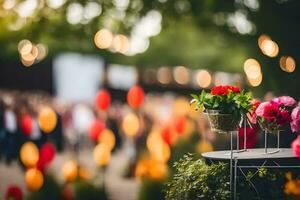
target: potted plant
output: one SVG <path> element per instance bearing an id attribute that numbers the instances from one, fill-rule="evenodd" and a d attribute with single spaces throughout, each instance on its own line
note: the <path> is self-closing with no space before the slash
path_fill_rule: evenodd
<path id="1" fill-rule="evenodd" d="M 209 93 L 203 90 L 199 96 L 192 93 L 193 100 L 190 102 L 196 104 L 196 109 L 204 110 L 208 117 L 212 130 L 218 132 L 222 133 L 226 133 L 237 130 L 239 124 L 243 116 L 246 116 L 246 114 L 251 112 L 253 107 L 252 102 L 251 93 L 241 89 L 237 87 L 228 85 L 224 86 L 214 86 Z"/>
<path id="2" fill-rule="evenodd" d="M 297 102 L 292 97 L 286 96 L 282 96 L 273 99 L 270 101 L 264 102 L 260 104 L 257 108 L 255 112 L 257 117 L 257 120 L 262 130 L 264 131 L 265 135 L 265 153 L 268 153 L 267 150 L 267 133 L 272 133 L 277 132 L 278 141 L 277 142 L 277 150 L 269 153 L 274 153 L 278 152 L 280 147 L 280 137 L 279 132 L 289 127 L 292 122 L 292 118 L 291 115 L 293 110 L 296 106 Z"/>

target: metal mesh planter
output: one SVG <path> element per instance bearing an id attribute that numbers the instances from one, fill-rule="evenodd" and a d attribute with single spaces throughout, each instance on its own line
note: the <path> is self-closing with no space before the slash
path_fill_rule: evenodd
<path id="1" fill-rule="evenodd" d="M 228 133 L 231 131 L 236 131 L 238 127 L 239 123 L 239 119 L 238 121 L 232 114 L 222 114 L 217 111 L 210 111 L 212 110 L 208 111 L 207 110 L 206 114 L 208 117 L 209 122 L 211 127 L 211 130 L 220 133 Z"/>

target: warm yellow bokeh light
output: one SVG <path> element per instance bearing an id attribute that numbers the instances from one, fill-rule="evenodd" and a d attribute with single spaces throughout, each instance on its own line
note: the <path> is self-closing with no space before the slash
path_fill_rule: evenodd
<path id="1" fill-rule="evenodd" d="M 157 80 L 162 84 L 170 84 L 172 80 L 172 72 L 170 68 L 168 67 L 160 67 L 157 72 Z"/>
<path id="2" fill-rule="evenodd" d="M 168 161 L 171 155 L 171 151 L 169 146 L 164 142 L 161 136 L 158 132 L 154 131 L 148 135 L 146 143 L 148 149 L 152 157 L 153 158 L 161 162 L 165 162 L 164 163 Z"/>
<path id="3" fill-rule="evenodd" d="M 177 116 L 183 116 L 189 113 L 190 109 L 190 104 L 187 98 L 183 97 L 178 97 L 175 101 L 173 105 L 173 114 Z"/>
<path id="4" fill-rule="evenodd" d="M 38 122 L 41 130 L 46 133 L 50 133 L 55 129 L 57 122 L 57 116 L 55 112 L 51 107 L 45 106 L 40 110 L 38 117 Z"/>
<path id="5" fill-rule="evenodd" d="M 256 87 L 260 85 L 263 79 L 263 77 L 261 73 L 260 76 L 258 78 L 252 79 L 248 77 L 247 79 L 250 85 L 254 87 Z"/>
<path id="6" fill-rule="evenodd" d="M 99 143 L 101 144 L 96 145 L 95 149 L 94 147 L 93 156 L 94 162 L 99 166 L 105 166 L 109 163 L 111 156 L 111 152 L 108 146 L 104 144 L 103 144 Z"/>
<path id="7" fill-rule="evenodd" d="M 99 135 L 98 141 L 99 143 L 107 145 L 110 150 L 111 150 L 115 147 L 115 143 L 116 141 L 114 133 L 109 129 L 104 129 Z"/>
<path id="8" fill-rule="evenodd" d="M 282 56 L 280 59 L 280 68 L 284 71 L 290 73 L 294 72 L 294 71 L 296 68 L 296 63 L 294 59 L 290 56 Z"/>
<path id="9" fill-rule="evenodd" d="M 62 167 L 62 172 L 63 176 L 66 181 L 71 182 L 73 181 L 77 178 L 78 174 L 78 166 L 76 161 L 75 160 L 71 160 L 66 162 L 65 162 Z"/>
<path id="10" fill-rule="evenodd" d="M 32 50 L 33 46 L 31 42 L 28 40 L 21 40 L 18 45 L 18 50 L 21 55 L 23 55 L 30 54 Z"/>
<path id="11" fill-rule="evenodd" d="M 149 178 L 150 178 L 154 180 L 162 180 L 166 178 L 168 174 L 168 165 L 166 163 L 156 162 L 152 164 L 151 165 L 149 169 Z"/>
<path id="12" fill-rule="evenodd" d="M 199 153 L 203 153 L 213 151 L 213 147 L 212 145 L 209 141 L 205 140 L 202 140 L 198 143 L 197 148 L 197 152 Z"/>
<path id="13" fill-rule="evenodd" d="M 42 60 L 46 57 L 48 53 L 48 49 L 46 45 L 42 44 L 37 44 L 36 47 L 38 51 L 38 53 L 36 59 L 37 61 L 41 61 Z"/>
<path id="14" fill-rule="evenodd" d="M 159 132 L 155 131 L 152 131 L 148 136 L 146 141 L 146 145 L 149 151 L 150 152 L 155 151 L 158 146 L 161 146 L 164 141 L 163 140 Z"/>
<path id="15" fill-rule="evenodd" d="M 25 181 L 28 188 L 29 189 L 32 191 L 36 191 L 40 189 L 43 186 L 44 180 L 42 172 L 35 168 L 29 168 L 25 173 Z"/>
<path id="16" fill-rule="evenodd" d="M 253 79 L 257 79 L 261 74 L 261 67 L 258 61 L 254 59 L 250 58 L 251 59 L 247 59 L 244 63 L 244 71 L 246 74 L 248 78 Z"/>
<path id="17" fill-rule="evenodd" d="M 209 87 L 210 83 L 211 85 L 212 78 L 210 74 L 207 70 L 199 70 L 197 73 L 196 77 L 198 85 L 202 88 L 206 88 Z"/>
<path id="18" fill-rule="evenodd" d="M 110 30 L 104 29 L 99 30 L 95 35 L 94 38 L 94 42 L 97 47 L 101 49 L 105 49 L 109 48 L 112 44 L 113 39 L 113 35 Z"/>
<path id="19" fill-rule="evenodd" d="M 27 168 L 34 167 L 35 167 L 39 159 L 39 150 L 37 146 L 32 142 L 26 142 L 21 146 L 20 153 L 20 158 L 22 162 Z"/>
<path id="20" fill-rule="evenodd" d="M 22 56 L 21 58 L 21 62 L 24 66 L 29 67 L 33 65 L 35 61 L 36 60 L 27 61 L 22 59 Z"/>
<path id="21" fill-rule="evenodd" d="M 184 132 L 184 134 L 182 134 L 182 138 L 187 140 L 190 139 L 190 138 L 195 131 L 196 129 L 196 125 L 194 121 L 190 119 L 188 119 L 186 123 L 186 128 Z"/>
<path id="22" fill-rule="evenodd" d="M 79 177 L 84 180 L 88 180 L 91 179 L 92 176 L 91 173 L 87 168 L 79 167 Z"/>
<path id="23" fill-rule="evenodd" d="M 258 38 L 258 44 L 259 48 L 262 48 L 262 43 L 267 40 L 270 40 L 270 37 L 267 35 L 263 34 L 259 36 L 261 37 Z"/>
<path id="24" fill-rule="evenodd" d="M 139 120 L 138 116 L 133 113 L 128 113 L 124 118 L 122 124 L 122 128 L 125 134 L 132 137 L 137 135 L 140 127 Z"/>
<path id="25" fill-rule="evenodd" d="M 173 74 L 174 75 L 174 79 L 178 84 L 182 84 L 183 85 L 188 83 L 189 82 L 189 78 L 190 78 L 189 72 L 187 68 L 183 66 L 178 66 L 176 67 L 175 68 Z"/>
<path id="26" fill-rule="evenodd" d="M 262 41 L 261 46 L 261 50 L 263 53 L 264 54 L 270 57 L 275 57 L 277 56 L 279 52 L 279 48 L 277 43 L 274 41 L 270 39 L 266 39 Z"/>
<path id="27" fill-rule="evenodd" d="M 118 35 L 116 35 L 113 39 L 112 45 L 113 49 L 117 52 L 119 52 L 123 54 L 127 52 L 129 48 L 129 41 L 127 37 L 127 36 L 120 34 Z"/>

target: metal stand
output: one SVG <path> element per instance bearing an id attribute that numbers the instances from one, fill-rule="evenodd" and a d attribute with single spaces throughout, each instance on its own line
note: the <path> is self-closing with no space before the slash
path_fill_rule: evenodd
<path id="1" fill-rule="evenodd" d="M 220 160 L 225 160 L 230 161 L 230 195 L 232 200 L 238 200 L 238 187 L 237 189 L 238 182 L 238 178 L 240 175 L 249 181 L 249 185 L 252 187 L 256 194 L 257 199 L 261 199 L 260 196 L 260 188 L 255 187 L 255 183 L 251 179 L 259 173 L 259 169 L 263 168 L 278 169 L 300 169 L 299 162 L 294 154 L 292 149 L 286 148 L 280 149 L 280 152 L 276 154 L 269 154 L 265 154 L 265 147 L 260 149 L 251 149 L 246 152 L 238 154 L 235 154 L 231 151 L 231 156 L 223 154 L 227 151 L 220 151 L 208 152 L 201 154 L 209 163 L 220 162 Z M 251 177 L 246 172 L 251 169 L 255 171 Z M 268 150 L 274 151 L 279 150 L 276 148 L 270 149 Z M 290 162 L 286 162 L 291 159 L 293 161 L 292 164 Z M 233 134 L 231 131 L 231 137 Z"/>
<path id="2" fill-rule="evenodd" d="M 281 151 L 280 148 L 280 130 L 277 131 L 277 149 L 273 151 L 268 151 L 267 143 L 267 139 L 268 135 L 267 137 L 268 134 L 266 130 L 264 132 L 265 142 L 264 153 L 262 154 L 272 154 L 277 153 Z"/>
<path id="3" fill-rule="evenodd" d="M 243 127 L 244 139 L 243 149 L 239 149 L 239 132 L 237 132 L 237 150 L 234 151 L 234 153 L 239 153 L 247 151 L 247 128 L 246 130 L 247 126 L 247 116 L 245 115 L 243 115 L 242 121 L 242 125 L 240 125 L 240 129 L 241 128 Z"/>

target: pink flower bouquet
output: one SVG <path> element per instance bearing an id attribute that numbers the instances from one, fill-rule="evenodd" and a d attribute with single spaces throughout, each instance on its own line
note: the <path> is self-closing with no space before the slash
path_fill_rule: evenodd
<path id="1" fill-rule="evenodd" d="M 274 99 L 268 102 L 264 102 L 260 104 L 257 108 L 255 112 L 257 116 L 257 120 L 261 127 L 264 131 L 272 132 L 284 129 L 285 128 L 292 122 L 292 118 L 291 115 L 293 108 L 295 108 L 297 102 L 292 97 L 286 96 L 282 96 Z M 300 116 L 299 118 L 299 129 L 300 127 Z"/>
<path id="2" fill-rule="evenodd" d="M 292 131 L 295 132 L 300 132 L 300 108 L 299 106 L 295 108 L 294 108 L 291 115 L 291 120 L 292 120 L 290 124 L 291 126 Z"/>

